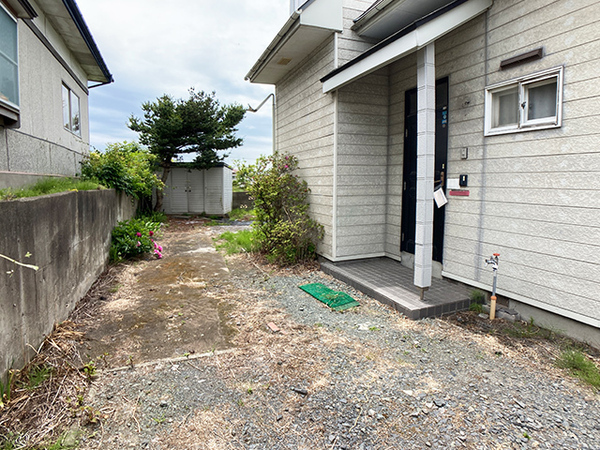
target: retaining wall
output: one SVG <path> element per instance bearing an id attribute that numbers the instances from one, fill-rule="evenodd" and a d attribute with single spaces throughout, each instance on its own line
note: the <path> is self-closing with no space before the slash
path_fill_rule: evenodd
<path id="1" fill-rule="evenodd" d="M 22 367 L 34 353 L 31 347 L 37 348 L 56 323 L 65 320 L 107 265 L 112 228 L 117 222 L 132 217 L 135 212 L 135 207 L 130 198 L 113 190 L 70 192 L 13 201 L 0 202 L 0 253 L 19 261 L 40 266 L 38 271 L 21 267 L 0 257 L 0 377 L 9 369 Z"/>

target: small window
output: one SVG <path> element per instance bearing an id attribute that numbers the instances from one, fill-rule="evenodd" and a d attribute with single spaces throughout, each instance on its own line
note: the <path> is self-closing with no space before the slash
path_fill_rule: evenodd
<path id="1" fill-rule="evenodd" d="M 78 96 L 65 85 L 63 83 L 62 88 L 63 118 L 64 128 L 81 137 L 80 108 L 80 100 Z"/>
<path id="2" fill-rule="evenodd" d="M 560 67 L 506 82 L 500 83 L 486 88 L 486 100 L 485 135 L 501 134 L 540 129 L 561 127 L 562 118 L 562 98 L 563 68 Z"/>
<path id="3" fill-rule="evenodd" d="M 0 106 L 4 106 L 18 112 L 19 106 L 18 73 L 18 58 L 17 35 L 17 22 L 7 10 L 0 4 Z"/>

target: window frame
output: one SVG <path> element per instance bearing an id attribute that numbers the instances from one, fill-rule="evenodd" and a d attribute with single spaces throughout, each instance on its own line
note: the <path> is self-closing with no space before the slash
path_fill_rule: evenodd
<path id="1" fill-rule="evenodd" d="M 18 20 L 6 6 L 0 0 L 0 7 L 14 23 L 14 26 L 16 38 L 15 40 L 16 46 L 15 52 L 16 56 L 16 60 L 9 59 L 9 62 L 16 64 L 16 78 L 15 82 L 16 86 L 16 103 L 8 99 L 4 99 L 0 98 L 0 119 L 8 119 L 10 123 L 14 121 L 18 121 L 20 110 L 20 94 L 19 71 L 20 64 L 19 63 L 19 47 L 18 24 Z M 8 59 L 8 55 L 4 57 Z"/>
<path id="2" fill-rule="evenodd" d="M 560 66 L 491 85 L 485 88 L 485 104 L 484 135 L 488 136 L 556 128 L 560 128 L 562 123 L 563 89 L 564 67 Z M 533 88 L 552 83 L 552 80 L 556 80 L 557 89 L 556 96 L 556 109 L 554 115 L 535 119 L 529 119 L 528 112 L 529 91 Z M 498 104 L 493 101 L 494 94 L 516 88 L 518 96 L 517 103 L 518 112 L 516 124 L 493 127 L 494 112 Z"/>
<path id="3" fill-rule="evenodd" d="M 67 84 L 63 82 L 61 88 L 62 108 L 63 114 L 62 116 L 63 128 L 73 134 L 81 138 L 82 137 L 81 122 L 81 99 Z M 77 128 L 74 130 L 73 101 L 74 96 L 77 100 L 77 113 L 78 121 Z M 65 120 L 66 116 L 66 112 L 68 115 L 68 122 Z M 65 102 L 65 93 L 67 94 L 66 103 Z"/>

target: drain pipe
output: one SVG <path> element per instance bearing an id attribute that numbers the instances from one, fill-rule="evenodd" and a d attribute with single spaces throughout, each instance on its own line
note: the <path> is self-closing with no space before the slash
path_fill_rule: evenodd
<path id="1" fill-rule="evenodd" d="M 493 273 L 493 280 L 492 295 L 490 301 L 490 320 L 494 320 L 496 311 L 496 302 L 497 274 L 499 262 L 499 258 L 500 254 L 495 252 L 490 258 L 485 260 L 486 265 L 492 265 Z"/>
<path id="2" fill-rule="evenodd" d="M 271 93 L 262 101 L 258 107 L 254 108 L 249 104 L 246 111 L 254 113 L 258 112 L 265 103 L 272 97 L 272 126 L 273 154 L 277 153 L 276 152 L 276 115 L 275 117 L 276 111 L 276 97 L 274 93 Z"/>

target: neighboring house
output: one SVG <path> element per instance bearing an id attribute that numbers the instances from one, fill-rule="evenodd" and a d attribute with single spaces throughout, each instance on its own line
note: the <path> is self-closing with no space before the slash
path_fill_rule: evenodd
<path id="1" fill-rule="evenodd" d="M 526 317 L 537 317 L 584 339 L 600 343 L 600 127 L 597 122 L 600 115 L 600 1 L 518 0 L 314 0 L 302 3 L 292 0 L 292 15 L 246 77 L 252 82 L 276 85 L 276 149 L 295 154 L 300 162 L 299 174 L 310 184 L 312 214 L 325 228 L 326 234 L 318 253 L 332 262 L 387 257 L 414 269 L 414 285 L 425 290 L 436 276 L 491 290 L 491 270 L 483 262 L 494 253 L 501 253 L 498 292 Z M 433 201 L 434 188 L 443 187 L 449 202 L 438 209 Z"/>
<path id="2" fill-rule="evenodd" d="M 112 82 L 112 78 L 74 0 L 0 0 L 0 188 L 26 184 L 41 175 L 76 175 L 80 170 L 79 162 L 89 151 L 88 98 L 89 88 Z"/>

